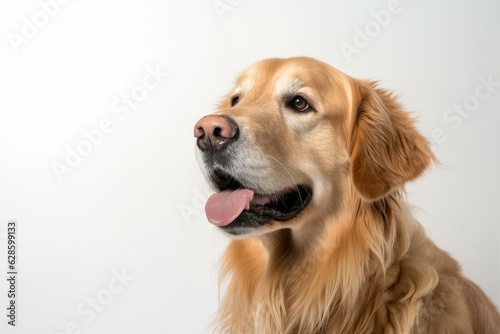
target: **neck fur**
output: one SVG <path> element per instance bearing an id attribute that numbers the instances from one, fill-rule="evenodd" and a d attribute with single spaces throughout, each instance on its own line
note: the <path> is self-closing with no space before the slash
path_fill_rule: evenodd
<path id="1" fill-rule="evenodd" d="M 223 332 L 237 333 L 320 333 L 326 330 L 325 324 L 334 322 L 338 333 L 351 332 L 356 328 L 361 332 L 363 322 L 359 317 L 366 317 L 366 307 L 377 313 L 377 305 L 366 305 L 365 309 L 358 306 L 360 302 L 380 300 L 380 294 L 389 288 L 399 277 L 399 261 L 407 251 L 412 230 L 409 210 L 400 193 L 396 192 L 386 198 L 373 202 L 364 201 L 352 190 L 349 202 L 342 206 L 351 209 L 330 217 L 323 217 L 316 222 L 307 222 L 312 228 L 283 229 L 254 239 L 232 240 L 224 259 L 220 280 L 229 279 L 226 294 L 221 306 L 221 317 Z M 364 314 L 356 314 L 363 309 Z"/>

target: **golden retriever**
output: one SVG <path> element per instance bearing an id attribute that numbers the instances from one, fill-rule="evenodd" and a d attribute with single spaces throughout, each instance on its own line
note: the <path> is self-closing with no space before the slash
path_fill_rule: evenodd
<path id="1" fill-rule="evenodd" d="M 463 277 L 456 261 L 429 240 L 420 224 L 413 218 L 405 199 L 403 188 L 405 183 L 420 176 L 435 159 L 426 140 L 415 129 L 413 120 L 389 91 L 377 87 L 374 82 L 355 79 L 317 60 L 299 57 L 287 59 L 268 59 L 251 66 L 238 79 L 235 86 L 218 107 L 218 111 L 199 120 L 194 128 L 200 160 L 206 177 L 217 192 L 208 199 L 205 210 L 209 221 L 233 237 L 224 256 L 221 273 L 221 283 L 225 292 L 220 307 L 216 330 L 222 333 L 246 334 L 393 333 L 459 334 L 464 333 L 499 334 L 500 316 L 495 307 L 475 284 Z"/>

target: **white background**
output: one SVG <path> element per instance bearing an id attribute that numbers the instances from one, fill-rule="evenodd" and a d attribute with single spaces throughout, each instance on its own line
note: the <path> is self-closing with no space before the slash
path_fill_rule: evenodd
<path id="1" fill-rule="evenodd" d="M 217 262 L 228 240 L 206 221 L 203 211 L 204 200 L 209 193 L 194 158 L 193 125 L 202 115 L 213 112 L 216 103 L 228 90 L 239 72 L 261 58 L 306 55 L 322 60 L 355 77 L 376 79 L 399 94 L 401 102 L 419 118 L 419 130 L 430 139 L 435 128 L 441 128 L 447 140 L 433 145 L 441 164 L 407 187 L 413 210 L 437 245 L 450 252 L 462 265 L 465 274 L 479 284 L 498 306 L 499 302 L 499 263 L 500 181 L 499 122 L 500 86 L 493 87 L 489 96 L 473 107 L 469 117 L 451 122 L 443 118 L 455 104 L 472 103 L 481 78 L 500 82 L 499 58 L 500 8 L 499 1 L 400 1 L 396 13 L 382 27 L 371 13 L 389 9 L 389 1 L 354 2 L 342 1 L 209 1 L 74 1 L 59 5 L 45 23 L 42 5 L 50 0 L 28 1 L 3 0 L 0 6 L 0 85 L 0 279 L 6 270 L 6 228 L 8 219 L 18 220 L 18 315 L 16 328 L 6 325 L 7 281 L 0 280 L 0 333 L 210 333 L 208 326 L 217 309 Z M 103 119 L 109 119 L 114 127 L 60 183 L 52 166 L 53 162 L 65 163 L 68 147 L 75 149 L 85 138 L 82 132 L 97 128 Z M 138 93 L 149 68 L 170 73 L 127 116 L 112 110 L 123 94 Z M 93 297 L 103 302 L 92 320 L 89 313 L 79 314 L 78 306 L 91 313 L 88 302 Z M 124 270 L 131 278 L 123 287 L 114 280 L 114 273 Z M 37 23 L 36 31 L 20 42 L 26 22 Z M 342 42 L 360 48 L 349 58 L 341 51 Z M 368 28 L 371 40 L 363 45 L 355 35 Z"/>

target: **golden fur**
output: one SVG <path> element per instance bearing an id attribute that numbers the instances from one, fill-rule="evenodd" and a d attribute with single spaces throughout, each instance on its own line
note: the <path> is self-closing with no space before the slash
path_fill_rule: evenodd
<path id="1" fill-rule="evenodd" d="M 312 202 L 295 217 L 285 222 L 272 222 L 263 232 L 231 241 L 222 262 L 221 284 L 224 291 L 215 330 L 222 333 L 247 334 L 392 333 L 458 334 L 463 333 L 499 334 L 500 316 L 495 307 L 478 287 L 462 276 L 460 268 L 456 261 L 429 240 L 420 224 L 413 218 L 405 201 L 403 187 L 405 183 L 418 177 L 435 160 L 426 140 L 415 129 L 413 119 L 402 108 L 391 93 L 368 81 L 356 80 L 325 64 L 309 58 L 267 59 L 247 69 L 239 78 L 234 89 L 222 102 L 216 114 L 232 116 L 246 136 L 245 148 L 258 155 L 273 172 L 259 182 L 287 183 L 291 177 L 295 183 L 306 183 L 313 188 Z M 281 102 L 283 90 L 304 97 L 315 111 L 302 114 L 287 109 Z M 241 101 L 231 107 L 231 99 L 236 93 Z"/>

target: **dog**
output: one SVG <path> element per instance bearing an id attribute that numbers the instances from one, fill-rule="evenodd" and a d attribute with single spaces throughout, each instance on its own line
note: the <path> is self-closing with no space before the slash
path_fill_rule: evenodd
<path id="1" fill-rule="evenodd" d="M 422 227 L 413 217 L 405 201 L 404 184 L 418 177 L 436 160 L 426 139 L 416 131 L 412 117 L 402 108 L 391 91 L 380 88 L 375 82 L 355 79 L 322 62 L 306 57 L 269 59 L 258 62 L 243 72 L 230 92 L 222 101 L 215 113 L 201 118 L 194 127 L 198 156 L 204 174 L 216 193 L 208 198 L 205 209 L 208 221 L 232 237 L 223 258 L 220 283 L 224 292 L 216 322 L 216 331 L 223 333 L 289 334 L 352 333 L 499 334 L 500 316 L 496 308 L 478 286 L 462 276 L 458 263 L 428 239 Z"/>

